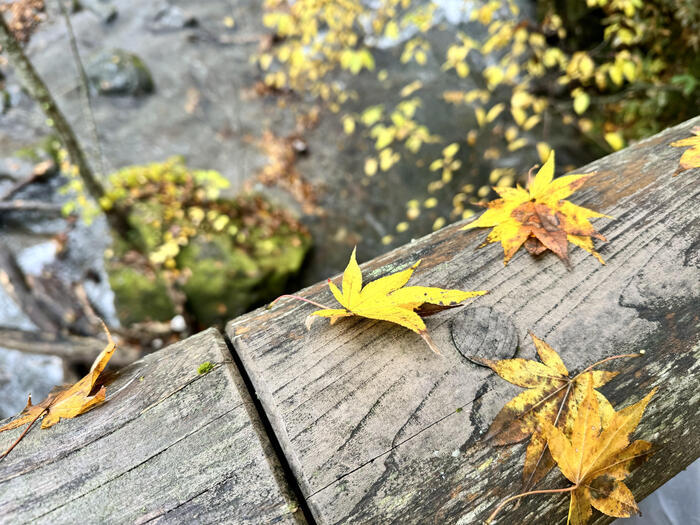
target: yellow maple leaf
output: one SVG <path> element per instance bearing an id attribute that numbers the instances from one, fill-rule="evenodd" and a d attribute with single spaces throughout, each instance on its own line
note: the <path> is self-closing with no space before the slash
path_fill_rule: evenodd
<path id="1" fill-rule="evenodd" d="M 337 309 L 321 309 L 310 315 L 329 318 L 332 324 L 342 317 L 357 316 L 395 323 L 410 329 L 420 335 L 434 352 L 440 353 L 427 332 L 426 326 L 421 316 L 427 316 L 446 308 L 457 306 L 467 299 L 487 293 L 486 291 L 472 291 L 450 290 L 432 287 L 414 286 L 404 287 L 419 264 L 420 260 L 409 268 L 380 278 L 368 283 L 363 288 L 361 271 L 356 259 L 355 248 L 342 277 L 342 291 L 329 279 L 328 284 L 333 295 L 343 308 Z"/>
<path id="2" fill-rule="evenodd" d="M 531 436 L 526 452 L 523 474 L 523 484 L 526 490 L 540 481 L 553 467 L 554 463 L 546 448 L 546 440 L 540 429 L 543 421 L 549 422 L 569 437 L 581 401 L 585 396 L 587 382 L 591 379 L 595 388 L 601 387 L 616 376 L 617 372 L 587 369 L 572 378 L 557 352 L 544 341 L 530 333 L 541 362 L 519 358 L 502 360 L 498 362 L 472 357 L 476 361 L 488 366 L 504 379 L 527 389 L 504 405 L 492 422 L 484 439 L 489 440 L 495 445 L 505 445 L 519 442 Z M 606 399 L 596 391 L 601 404 L 609 405 Z"/>
<path id="3" fill-rule="evenodd" d="M 529 182 L 527 189 L 520 187 L 496 187 L 492 188 L 502 197 L 488 203 L 486 211 L 475 221 L 463 227 L 463 230 L 480 227 L 494 227 L 479 248 L 493 242 L 500 241 L 504 250 L 504 264 L 506 264 L 523 244 L 532 255 L 538 255 L 547 250 L 551 250 L 569 265 L 567 241 L 582 248 L 592 254 L 604 265 L 603 258 L 595 251 L 592 238 L 607 240 L 590 224 L 589 219 L 597 217 L 612 217 L 575 205 L 565 199 L 579 189 L 592 174 L 580 175 L 576 174 L 563 176 L 554 180 L 554 151 L 552 151 L 544 164 Z"/>
<path id="4" fill-rule="evenodd" d="M 691 131 L 695 136 L 672 142 L 670 145 L 674 147 L 689 147 L 682 155 L 679 162 L 682 169 L 680 171 L 700 167 L 700 126 L 696 126 Z"/>
<path id="5" fill-rule="evenodd" d="M 640 440 L 630 443 L 629 434 L 635 430 L 648 403 L 656 391 L 656 388 L 638 402 L 617 412 L 600 406 L 598 397 L 594 394 L 592 381 L 588 381 L 586 395 L 579 408 L 570 439 L 550 423 L 543 423 L 550 452 L 564 476 L 572 482 L 568 522 L 572 525 L 584 525 L 592 514 L 591 505 L 608 516 L 627 517 L 639 512 L 633 494 L 622 481 L 634 467 L 649 456 L 651 443 Z"/>
<path id="6" fill-rule="evenodd" d="M 569 436 L 554 424 L 546 420 L 541 420 L 541 428 L 549 450 L 561 472 L 573 485 L 567 488 L 528 491 L 503 500 L 485 522 L 490 523 L 505 505 L 521 497 L 537 494 L 571 493 L 567 525 L 584 525 L 592 514 L 592 507 L 612 517 L 628 517 L 638 511 L 634 496 L 623 481 L 630 472 L 649 457 L 651 450 L 651 443 L 640 440 L 630 443 L 629 436 L 636 428 L 647 405 L 655 393 L 655 389 L 637 403 L 616 412 L 603 396 L 594 390 L 595 380 L 589 375 L 583 382 L 584 396 L 580 401 Z"/>
<path id="7" fill-rule="evenodd" d="M 31 426 L 36 420 L 43 416 L 41 428 L 48 428 L 59 422 L 61 418 L 73 418 L 90 410 L 105 400 L 106 390 L 103 385 L 95 394 L 91 395 L 98 379 L 116 349 L 116 345 L 107 329 L 103 324 L 104 329 L 108 338 L 108 343 L 95 360 L 88 374 L 75 384 L 58 387 L 51 391 L 45 400 L 36 405 L 32 404 L 30 395 L 26 406 L 22 411 L 19 417 L 0 428 L 0 432 L 16 428 L 27 423 Z"/>

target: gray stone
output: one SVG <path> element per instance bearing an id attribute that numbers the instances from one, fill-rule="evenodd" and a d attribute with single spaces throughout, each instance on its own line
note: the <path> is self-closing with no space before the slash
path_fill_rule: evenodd
<path id="1" fill-rule="evenodd" d="M 176 31 L 197 26 L 198 22 L 194 16 L 190 15 L 184 11 L 179 6 L 173 5 L 168 2 L 163 2 L 156 5 L 147 23 L 146 27 L 151 31 L 156 33 L 172 31 Z"/>
<path id="2" fill-rule="evenodd" d="M 20 412 L 26 404 L 28 395 L 31 394 L 34 401 L 43 399 L 53 387 L 63 381 L 63 369 L 62 360 L 58 357 L 35 355 L 28 355 L 18 351 L 1 348 L 2 342 L 0 340 L 0 418 L 5 418 Z"/>
<path id="3" fill-rule="evenodd" d="M 86 71 L 92 87 L 100 94 L 111 96 L 136 96 L 151 93 L 154 87 L 150 72 L 138 55 L 119 49 L 104 52 L 99 55 L 87 66 Z"/>
<path id="4" fill-rule="evenodd" d="M 102 22 L 106 24 L 114 22 L 118 15 L 118 9 L 108 0 L 79 0 L 79 5 L 87 9 L 99 18 Z"/>

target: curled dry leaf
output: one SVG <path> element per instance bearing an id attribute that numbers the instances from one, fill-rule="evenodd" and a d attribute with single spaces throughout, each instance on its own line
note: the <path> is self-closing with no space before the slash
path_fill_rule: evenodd
<path id="1" fill-rule="evenodd" d="M 523 484 L 526 490 L 538 483 L 554 466 L 554 462 L 546 447 L 546 439 L 541 430 L 542 421 L 546 421 L 561 431 L 566 436 L 570 436 L 579 406 L 586 393 L 586 384 L 590 378 L 594 388 L 600 387 L 616 376 L 617 372 L 588 369 L 572 378 L 556 351 L 545 342 L 530 333 L 541 362 L 519 358 L 502 360 L 497 362 L 478 358 L 474 359 L 489 367 L 505 380 L 527 389 L 507 403 L 496 416 L 484 438 L 496 445 L 505 445 L 519 442 L 531 436 L 526 452 L 523 474 Z M 601 405 L 609 406 L 607 400 L 596 391 Z"/>
<path id="2" fill-rule="evenodd" d="M 570 438 L 549 422 L 543 423 L 549 449 L 561 472 L 575 487 L 571 492 L 569 519 L 570 525 L 585 525 L 592 514 L 592 506 L 607 515 L 615 517 L 628 517 L 638 512 L 634 496 L 623 481 L 630 472 L 650 456 L 651 443 L 640 440 L 630 443 L 629 436 L 636 428 L 649 401 L 655 393 L 656 388 L 638 402 L 617 412 L 608 404 L 601 404 L 593 388 L 593 381 L 589 380 L 585 384 L 586 394 L 580 405 Z"/>
<path id="3" fill-rule="evenodd" d="M 695 136 L 672 142 L 670 145 L 674 147 L 689 147 L 682 155 L 679 162 L 681 167 L 680 171 L 700 167 L 700 125 L 692 128 L 692 132 Z"/>
<path id="4" fill-rule="evenodd" d="M 611 217 L 576 205 L 565 200 L 585 183 L 593 174 L 581 175 L 568 175 L 554 179 L 554 152 L 552 151 L 544 165 L 528 183 L 527 189 L 520 187 L 496 187 L 492 188 L 502 197 L 488 203 L 486 211 L 476 220 L 462 228 L 494 227 L 480 247 L 500 240 L 504 250 L 504 265 L 510 260 L 523 244 L 527 251 L 535 256 L 549 249 L 569 266 L 568 242 L 580 247 L 592 254 L 604 265 L 603 260 L 594 248 L 593 239 L 606 240 L 590 223 L 589 219 L 597 217 Z"/>
<path id="5" fill-rule="evenodd" d="M 95 360 L 88 374 L 76 383 L 72 385 L 65 385 L 57 387 L 50 392 L 46 399 L 37 405 L 32 404 L 30 395 L 26 406 L 17 419 L 11 421 L 0 428 L 0 432 L 16 428 L 25 424 L 31 424 L 43 415 L 41 428 L 48 428 L 59 422 L 60 419 L 73 418 L 90 410 L 105 400 L 106 392 L 105 386 L 101 386 L 97 392 L 93 394 L 93 390 L 102 372 L 116 349 L 116 345 L 104 323 L 103 326 L 108 338 L 108 343 Z"/>
<path id="6" fill-rule="evenodd" d="M 487 293 L 486 291 L 464 291 L 418 286 L 405 286 L 420 261 L 409 268 L 372 281 L 363 287 L 361 271 L 356 259 L 356 250 L 353 250 L 349 263 L 344 272 L 342 280 L 342 290 L 329 280 L 329 286 L 334 296 L 343 308 L 318 310 L 310 315 L 330 318 L 331 325 L 342 317 L 357 316 L 396 323 L 418 333 L 426 342 L 433 351 L 440 354 L 427 331 L 426 326 L 421 316 L 428 316 L 444 309 L 457 306 L 467 299 Z"/>

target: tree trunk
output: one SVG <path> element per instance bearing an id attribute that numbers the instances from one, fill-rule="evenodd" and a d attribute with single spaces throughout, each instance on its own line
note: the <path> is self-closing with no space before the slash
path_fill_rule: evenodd
<path id="1" fill-rule="evenodd" d="M 52 122 L 73 163 L 78 167 L 79 174 L 85 185 L 87 191 L 95 201 L 99 202 L 105 194 L 105 189 L 92 170 L 85 154 L 70 124 L 59 108 L 46 85 L 36 71 L 2 16 L 0 14 L 0 45 L 14 68 L 24 87 Z M 108 222 L 114 233 L 128 241 L 127 235 L 130 230 L 126 212 L 117 206 L 105 212 Z"/>

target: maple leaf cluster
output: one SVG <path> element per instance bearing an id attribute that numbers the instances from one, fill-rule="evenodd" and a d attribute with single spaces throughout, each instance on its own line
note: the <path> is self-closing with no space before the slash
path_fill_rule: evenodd
<path id="1" fill-rule="evenodd" d="M 610 516 L 627 518 L 638 511 L 633 495 L 622 481 L 636 466 L 648 458 L 652 445 L 645 441 L 629 442 L 628 436 L 637 426 L 644 410 L 656 389 L 636 404 L 616 412 L 608 400 L 596 389 L 610 381 L 618 373 L 593 369 L 594 365 L 572 377 L 556 351 L 534 335 L 530 333 L 541 362 L 519 358 L 502 360 L 497 362 L 478 358 L 471 358 L 489 367 L 505 380 L 527 389 L 506 404 L 496 416 L 484 438 L 497 446 L 520 442 L 530 437 L 523 470 L 523 490 L 529 490 L 542 479 L 556 464 L 566 478 L 575 485 L 565 491 L 571 492 L 569 524 L 584 525 L 592 514 L 591 506 Z M 492 517 L 501 509 L 500 505 Z"/>
<path id="2" fill-rule="evenodd" d="M 593 174 L 579 175 L 567 175 L 554 179 L 554 151 L 552 151 L 544 164 L 534 177 L 530 178 L 527 188 L 518 187 L 496 187 L 492 188 L 502 197 L 486 204 L 487 210 L 477 219 L 462 228 L 494 227 L 480 247 L 500 240 L 504 250 L 504 264 L 506 264 L 523 244 L 527 251 L 536 256 L 549 249 L 569 266 L 568 246 L 569 242 L 591 253 L 604 265 L 603 260 L 594 248 L 593 239 L 606 240 L 588 221 L 592 218 L 603 217 L 608 218 L 612 217 L 578 206 L 565 200 L 585 183 Z"/>

